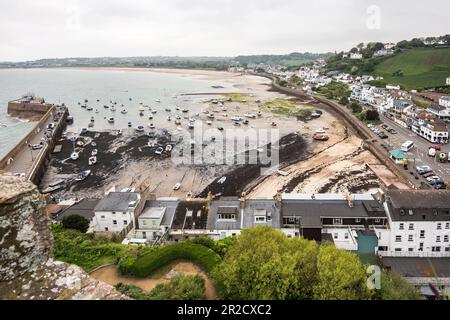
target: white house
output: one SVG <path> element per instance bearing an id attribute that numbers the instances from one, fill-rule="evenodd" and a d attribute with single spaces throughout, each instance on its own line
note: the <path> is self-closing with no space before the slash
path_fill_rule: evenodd
<path id="1" fill-rule="evenodd" d="M 391 90 L 399 90 L 401 89 L 400 85 L 388 84 L 386 85 L 386 89 Z"/>
<path id="2" fill-rule="evenodd" d="M 439 105 L 444 106 L 442 107 L 450 108 L 450 96 L 441 96 L 439 99 Z"/>
<path id="3" fill-rule="evenodd" d="M 361 60 L 363 57 L 364 56 L 360 53 L 351 53 L 350 55 L 350 59 L 353 60 Z"/>
<path id="4" fill-rule="evenodd" d="M 448 129 L 445 124 L 446 123 L 440 122 L 428 122 L 429 121 L 426 122 L 420 126 L 420 130 L 419 135 L 426 139 L 427 140 L 434 143 L 448 143 L 449 133 Z"/>
<path id="5" fill-rule="evenodd" d="M 374 57 L 378 57 L 392 55 L 394 54 L 394 51 L 391 49 L 381 49 L 383 50 L 376 51 L 373 55 Z"/>
<path id="6" fill-rule="evenodd" d="M 428 108 L 427 107 L 427 111 L 435 116 L 435 117 L 440 119 L 446 121 L 450 120 L 450 108 L 448 108 L 438 105 L 433 105 Z"/>
<path id="7" fill-rule="evenodd" d="M 131 192 L 111 192 L 103 198 L 94 208 L 95 216 L 95 225 L 94 232 L 103 232 L 107 231 L 112 232 L 120 232 L 125 229 L 132 228 L 134 225 L 135 213 L 140 201 L 141 197 L 139 193 Z"/>
<path id="8" fill-rule="evenodd" d="M 446 78 L 446 85 L 449 85 L 450 87 L 450 76 Z"/>
<path id="9" fill-rule="evenodd" d="M 379 247 L 379 253 L 384 256 L 424 256 L 425 253 L 431 256 L 439 256 L 446 255 L 450 257 L 450 190 L 388 190 L 386 194 L 386 199 L 384 206 L 387 214 L 390 227 L 390 240 L 383 247 Z"/>

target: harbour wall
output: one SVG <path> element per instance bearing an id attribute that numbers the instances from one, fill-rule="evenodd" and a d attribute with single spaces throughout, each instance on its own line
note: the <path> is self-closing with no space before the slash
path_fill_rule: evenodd
<path id="1" fill-rule="evenodd" d="M 7 111 L 10 116 L 22 119 L 28 119 L 26 120 L 36 121 L 40 119 L 47 114 L 50 109 L 52 109 L 53 105 L 45 103 L 35 102 L 27 102 L 19 100 L 9 101 Z"/>

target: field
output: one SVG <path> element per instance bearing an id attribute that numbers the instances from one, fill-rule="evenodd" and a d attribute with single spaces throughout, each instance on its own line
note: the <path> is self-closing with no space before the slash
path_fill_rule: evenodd
<path id="1" fill-rule="evenodd" d="M 420 89 L 441 86 L 445 85 L 445 81 L 446 77 L 450 76 L 450 48 L 416 49 L 403 52 L 385 60 L 376 66 L 374 71 L 374 75 L 384 77 L 383 82 L 388 83 L 400 84 L 406 89 Z M 399 72 L 403 75 L 393 75 Z"/>

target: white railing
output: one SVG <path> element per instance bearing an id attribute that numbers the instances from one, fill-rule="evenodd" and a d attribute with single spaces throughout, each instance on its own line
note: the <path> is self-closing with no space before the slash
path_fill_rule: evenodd
<path id="1" fill-rule="evenodd" d="M 437 258 L 450 257 L 450 252 L 410 252 L 406 252 L 378 251 L 378 256 L 383 257 L 418 257 Z"/>

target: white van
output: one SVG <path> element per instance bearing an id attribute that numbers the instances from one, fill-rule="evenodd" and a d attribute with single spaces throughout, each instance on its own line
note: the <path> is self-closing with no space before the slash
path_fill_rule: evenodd
<path id="1" fill-rule="evenodd" d="M 427 154 L 431 157 L 435 157 L 436 155 L 436 149 L 432 148 L 429 148 L 429 153 Z"/>

